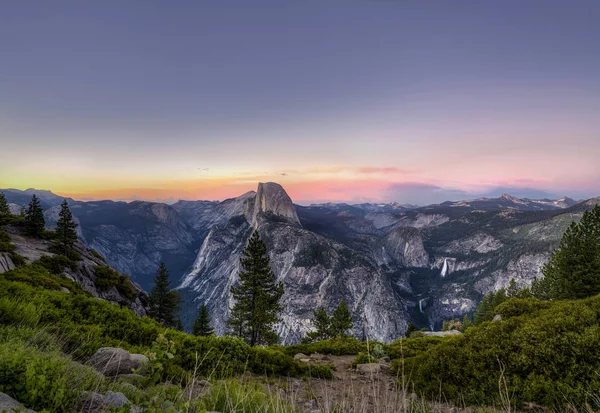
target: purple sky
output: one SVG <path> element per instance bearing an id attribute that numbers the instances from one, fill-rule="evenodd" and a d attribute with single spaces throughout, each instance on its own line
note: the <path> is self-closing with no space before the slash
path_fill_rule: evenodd
<path id="1" fill-rule="evenodd" d="M 266 180 L 281 182 L 297 202 L 370 200 L 427 203 L 508 191 L 526 197 L 569 195 L 580 198 L 600 195 L 600 4 L 596 1 L 402 1 L 271 1 L 175 2 L 153 1 L 52 2 L 4 1 L 0 15 L 0 187 L 38 187 L 81 198 L 212 199 L 236 195 Z"/>

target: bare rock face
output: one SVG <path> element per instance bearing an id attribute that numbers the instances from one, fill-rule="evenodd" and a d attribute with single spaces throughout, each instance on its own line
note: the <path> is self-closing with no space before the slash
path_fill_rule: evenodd
<path id="1" fill-rule="evenodd" d="M 253 226 L 257 227 L 260 214 L 271 214 L 282 218 L 295 225 L 300 226 L 300 221 L 298 217 L 292 201 L 281 185 L 271 182 L 266 183 L 259 183 L 252 210 L 250 212 L 252 217 L 251 222 Z"/>
<path id="2" fill-rule="evenodd" d="M 30 413 L 36 413 L 32 410 L 26 409 L 23 405 L 6 394 L 1 392 L 0 393 L 0 412 L 13 413 L 21 412 Z"/>
<path id="3" fill-rule="evenodd" d="M 0 274 L 11 270 L 17 267 L 14 264 L 10 255 L 11 254 L 5 253 L 0 253 Z"/>
<path id="4" fill-rule="evenodd" d="M 417 229 L 409 227 L 399 227 L 389 232 L 377 245 L 373 253 L 374 258 L 379 265 L 396 265 L 404 267 L 427 267 L 429 262 L 429 257 L 424 247 L 422 237 L 420 233 Z"/>

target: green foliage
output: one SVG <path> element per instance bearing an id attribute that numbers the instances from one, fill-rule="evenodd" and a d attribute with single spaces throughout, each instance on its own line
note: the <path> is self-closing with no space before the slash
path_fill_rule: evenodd
<path id="1" fill-rule="evenodd" d="M 268 349 L 248 346 L 242 339 L 230 337 L 200 337 L 169 329 L 165 331 L 164 327 L 149 317 L 140 318 L 130 310 L 89 296 L 68 279 L 53 275 L 43 268 L 35 265 L 29 265 L 0 275 L 0 299 L 10 299 L 19 304 L 0 302 L 2 323 L 34 325 L 39 316 L 39 325 L 45 325 L 46 331 L 60 335 L 61 350 L 82 359 L 88 359 L 100 347 L 120 347 L 136 353 L 148 353 L 159 335 L 163 334 L 174 346 L 173 359 L 163 361 L 164 377 L 182 377 L 186 371 L 197 370 L 198 374 L 219 377 L 242 373 L 247 370 L 262 374 L 277 374 L 295 376 L 311 374 L 321 377 L 331 377 L 331 366 L 318 367 L 301 365 L 279 347 Z M 63 285 L 72 290 L 69 295 L 58 291 Z"/>
<path id="2" fill-rule="evenodd" d="M 332 337 L 346 337 L 348 330 L 351 330 L 353 326 L 352 318 L 344 299 L 342 300 L 334 312 L 331 318 L 330 323 L 330 329 Z"/>
<path id="3" fill-rule="evenodd" d="M 15 246 L 11 243 L 11 239 L 8 233 L 7 234 L 4 230 L 0 229 L 0 252 L 12 252 L 15 250 Z"/>
<path id="4" fill-rule="evenodd" d="M 313 325 L 315 330 L 308 332 L 306 338 L 305 336 L 304 342 L 310 343 L 311 342 L 318 341 L 327 340 L 332 338 L 331 329 L 331 321 L 323 306 L 313 310 Z"/>
<path id="5" fill-rule="evenodd" d="M 149 362 L 146 366 L 146 374 L 144 381 L 146 385 L 155 385 L 162 379 L 165 369 L 165 365 L 174 358 L 175 349 L 175 345 L 173 341 L 168 339 L 164 334 L 160 334 L 154 342 L 151 349 L 148 353 Z"/>
<path id="6" fill-rule="evenodd" d="M 536 286 L 536 290 L 541 298 L 562 299 L 577 299 L 591 296 L 600 293 L 600 206 L 596 205 L 593 210 L 585 212 L 579 223 L 572 223 L 563 236 L 560 246 L 553 254 L 550 260 L 543 268 L 544 277 L 541 281 L 541 284 Z"/>
<path id="7" fill-rule="evenodd" d="M 415 337 L 411 338 L 403 338 L 395 341 L 388 345 L 388 354 L 391 359 L 409 359 L 425 352 L 431 348 L 436 346 L 443 342 L 444 337 Z"/>
<path id="8" fill-rule="evenodd" d="M 73 250 L 74 245 L 77 240 L 77 235 L 75 230 L 77 225 L 74 221 L 66 199 L 65 199 L 61 205 L 61 210 L 59 213 L 59 218 L 57 222 L 57 226 L 55 232 L 55 237 L 62 251 L 62 253 L 66 255 Z"/>
<path id="9" fill-rule="evenodd" d="M 138 295 L 132 286 L 128 277 L 107 266 L 93 266 L 96 274 L 96 286 L 101 289 L 107 290 L 114 286 L 116 287 L 119 292 L 132 301 Z"/>
<path id="10" fill-rule="evenodd" d="M 593 395 L 600 393 L 600 354 L 596 351 L 600 344 L 600 295 L 585 300 L 544 302 L 536 299 L 511 299 L 495 308 L 502 317 L 502 322 L 483 322 L 469 329 L 461 336 L 446 337 L 434 346 L 415 352 L 406 348 L 413 345 L 410 341 L 426 339 L 407 339 L 401 347 L 402 353 L 394 355 L 403 358 L 396 366 L 402 365 L 418 393 L 423 393 L 425 397 L 442 397 L 457 402 L 473 404 L 490 404 L 499 403 L 498 388 L 500 379 L 504 380 L 515 402 L 532 402 L 552 408 L 561 408 L 567 403 L 572 403 L 576 406 L 594 402 Z M 396 343 L 391 348 L 399 348 Z"/>
<path id="11" fill-rule="evenodd" d="M 211 322 L 209 313 L 207 308 L 205 304 L 203 303 L 200 308 L 198 316 L 195 321 L 193 327 L 192 334 L 198 336 L 210 336 L 214 334 L 214 331 L 210 324 Z"/>
<path id="12" fill-rule="evenodd" d="M 358 364 L 364 364 L 373 363 L 377 362 L 377 359 L 373 356 L 367 353 L 365 353 L 359 352 L 351 364 L 351 367 L 355 368 Z"/>
<path id="13" fill-rule="evenodd" d="M 61 355 L 58 351 L 43 351 L 17 339 L 12 339 L 5 342 L 0 342 L 0 391 L 11 395 L 30 408 L 37 410 L 44 409 L 55 412 L 72 412 L 83 389 L 92 388 L 98 384 L 98 377 L 91 367 L 73 364 L 69 358 Z"/>
<path id="14" fill-rule="evenodd" d="M 179 311 L 181 300 L 179 292 L 170 288 L 169 274 L 165 264 L 161 262 L 154 281 L 154 285 L 151 291 L 149 302 L 150 307 L 149 311 L 149 315 L 167 327 L 176 327 L 178 318 L 177 315 Z"/>
<path id="15" fill-rule="evenodd" d="M 417 327 L 411 322 L 409 322 L 405 335 L 407 337 L 409 337 L 414 333 L 418 331 Z"/>
<path id="16" fill-rule="evenodd" d="M 10 213 L 10 209 L 5 196 L 4 193 L 0 192 L 0 215 L 9 215 Z"/>
<path id="17" fill-rule="evenodd" d="M 372 351 L 371 349 L 371 353 L 377 360 L 386 356 L 386 351 L 382 345 L 378 343 L 374 345 Z"/>
<path id="18" fill-rule="evenodd" d="M 345 338 L 338 338 L 294 345 L 284 346 L 276 346 L 276 348 L 283 352 L 292 356 L 299 353 L 308 354 L 316 353 L 330 355 L 356 355 L 360 352 L 368 352 L 367 346 L 367 342 L 362 342 L 353 337 L 347 337 Z"/>
<path id="19" fill-rule="evenodd" d="M 88 248 L 88 251 L 96 258 L 106 263 L 106 259 L 99 253 L 94 249 L 90 248 Z"/>
<path id="20" fill-rule="evenodd" d="M 267 254 L 267 246 L 260 238 L 258 231 L 254 231 L 243 253 L 240 263 L 242 270 L 239 274 L 240 284 L 231 287 L 231 292 L 235 302 L 228 325 L 233 335 L 243 338 L 252 346 L 257 345 L 267 345 L 276 343 L 278 338 L 273 326 L 280 321 L 277 315 L 282 309 L 279 302 L 283 294 L 283 286 L 281 282 L 277 283 L 275 276 L 270 266 L 270 260 Z"/>
<path id="21" fill-rule="evenodd" d="M 241 383 L 236 380 L 228 380 L 212 386 L 209 393 L 202 401 L 202 407 L 208 411 L 217 411 L 225 413 L 233 413 L 237 412 L 252 413 L 291 413 L 295 410 L 289 405 L 287 401 L 282 399 L 277 392 L 265 393 L 258 384 L 246 382 Z"/>
<path id="22" fill-rule="evenodd" d="M 45 228 L 45 220 L 43 215 L 43 211 L 41 207 L 39 200 L 34 193 L 31 200 L 25 213 L 24 221 L 26 230 L 28 234 L 34 237 L 42 238 L 44 236 Z"/>
<path id="23" fill-rule="evenodd" d="M 64 273 L 65 269 L 69 268 L 73 271 L 77 271 L 77 263 L 72 261 L 67 257 L 63 255 L 56 255 L 52 256 L 43 256 L 35 262 L 37 264 L 49 270 L 53 274 L 58 275 Z"/>
<path id="24" fill-rule="evenodd" d="M 453 320 L 446 320 L 443 322 L 442 331 L 448 331 L 455 330 L 462 331 L 462 324 L 460 320 L 456 319 L 451 319 Z"/>

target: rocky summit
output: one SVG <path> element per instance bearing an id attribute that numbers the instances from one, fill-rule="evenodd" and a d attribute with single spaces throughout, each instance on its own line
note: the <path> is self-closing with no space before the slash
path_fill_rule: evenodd
<path id="1" fill-rule="evenodd" d="M 107 201 L 83 202 L 68 200 L 79 229 L 78 234 L 83 245 L 97 250 L 112 267 L 131 276 L 148 290 L 160 261 L 166 261 L 172 279 L 185 299 L 182 316 L 185 327 L 189 330 L 202 302 L 208 306 L 217 334 L 225 334 L 229 309 L 233 304 L 229 289 L 237 282 L 240 256 L 252 232 L 256 229 L 268 246 L 272 269 L 285 288 L 279 332 L 285 344 L 298 342 L 311 328 L 312 311 L 322 305 L 330 314 L 344 298 L 352 314 L 355 336 L 390 341 L 403 335 L 410 321 L 420 328 L 439 329 L 443 320 L 460 316 L 473 310 L 484 294 L 507 286 L 513 278 L 519 286 L 529 285 L 535 277 L 540 277 L 542 268 L 568 226 L 596 204 L 597 200 L 577 202 L 565 197 L 557 200 L 539 200 L 521 199 L 508 195 L 420 207 L 396 204 L 319 204 L 308 206 L 295 205 L 281 185 L 272 182 L 259 184 L 255 190 L 224 201 L 179 201 L 172 205 L 137 201 L 131 203 Z M 43 194 L 46 221 L 53 226 L 61 198 L 46 190 Z M 13 190 L 5 193 L 8 201 L 18 207 L 23 206 L 35 190 L 26 193 Z M 11 265 L 3 260 L 0 267 Z"/>

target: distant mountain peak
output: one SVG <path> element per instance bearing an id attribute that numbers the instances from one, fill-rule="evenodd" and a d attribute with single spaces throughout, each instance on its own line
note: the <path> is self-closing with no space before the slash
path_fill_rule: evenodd
<path id="1" fill-rule="evenodd" d="M 251 213 L 252 217 L 251 222 L 253 226 L 257 226 L 259 214 L 270 213 L 284 218 L 290 222 L 299 226 L 301 225 L 296 210 L 290 197 L 280 184 L 273 182 L 267 182 L 265 183 L 259 183 L 254 200 L 254 204 Z"/>

